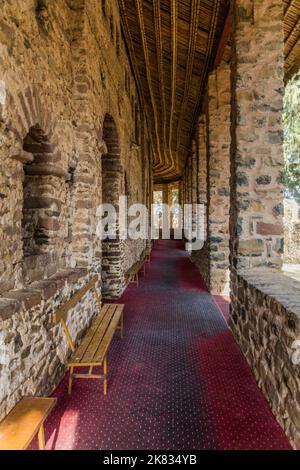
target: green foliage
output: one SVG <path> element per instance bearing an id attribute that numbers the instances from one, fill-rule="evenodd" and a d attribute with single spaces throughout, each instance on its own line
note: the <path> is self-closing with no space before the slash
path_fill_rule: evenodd
<path id="1" fill-rule="evenodd" d="M 285 166 L 285 187 L 286 197 L 294 199 L 300 204 L 300 73 L 298 73 L 290 81 L 286 87 L 285 93 L 283 118 L 284 128 L 284 144 Z"/>

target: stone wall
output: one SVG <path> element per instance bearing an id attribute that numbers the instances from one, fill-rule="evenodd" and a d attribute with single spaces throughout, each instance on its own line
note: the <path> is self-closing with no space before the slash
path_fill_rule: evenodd
<path id="1" fill-rule="evenodd" d="M 0 359 L 1 363 L 0 372 L 0 421 L 23 396 L 47 395 L 51 393 L 58 384 L 66 370 L 66 360 L 71 351 L 68 345 L 67 340 L 60 324 L 53 324 L 53 314 L 60 305 L 65 302 L 78 290 L 89 281 L 89 276 L 86 269 L 61 270 L 47 280 L 34 282 L 27 289 L 7 292 L 0 297 Z M 74 343 L 79 339 L 94 316 L 98 311 L 92 296 L 89 292 L 84 298 L 70 313 L 67 323 Z"/>
<path id="2" fill-rule="evenodd" d="M 199 202 L 204 203 L 206 210 L 206 240 L 203 249 L 194 253 L 192 257 L 199 269 L 210 291 L 214 294 L 229 294 L 229 221 L 230 193 L 230 148 L 231 138 L 230 133 L 231 99 L 230 65 L 223 61 L 219 67 L 212 72 L 208 79 L 208 104 L 207 115 L 200 118 L 198 126 L 198 140 L 199 166 L 200 170 L 198 175 L 199 195 Z"/>
<path id="3" fill-rule="evenodd" d="M 98 266 L 101 247 L 95 235 L 96 223 L 96 207 L 101 201 L 101 156 L 105 150 L 103 143 L 102 127 L 106 113 L 113 115 L 118 132 L 123 167 L 131 167 L 134 158 L 136 171 L 127 173 L 129 184 L 134 190 L 137 202 L 144 199 L 144 190 L 140 176 L 148 167 L 149 155 L 141 155 L 141 146 L 134 148 L 135 134 L 135 111 L 132 107 L 132 98 L 137 99 L 137 94 L 123 42 L 116 45 L 117 32 L 120 33 L 120 21 L 117 5 L 109 4 L 104 18 L 100 2 L 94 1 L 43 2 L 41 9 L 35 10 L 36 2 L 32 0 L 25 8 L 23 0 L 6 2 L 3 10 L 0 44 L 3 59 L 3 86 L 4 103 L 1 109 L 1 164 L 6 166 L 1 173 L 1 211 L 4 229 L 1 235 L 2 242 L 0 281 L 2 291 L 15 287 L 14 280 L 22 286 L 23 242 L 23 207 L 31 213 L 41 213 L 36 222 L 41 238 L 47 239 L 39 251 L 56 252 L 63 265 Z M 34 125 L 39 126 L 47 153 L 31 137 L 31 130 Z M 26 198 L 26 191 L 31 193 L 29 181 L 40 179 L 36 191 L 42 198 L 33 200 Z M 130 88 L 125 90 L 125 69 L 130 78 Z M 108 18 L 113 15 L 113 32 Z"/>
<path id="4" fill-rule="evenodd" d="M 120 166 L 127 170 L 126 178 L 132 202 L 148 202 L 151 173 L 149 169 L 150 153 L 149 139 L 144 117 L 139 111 L 137 90 L 121 34 L 120 18 L 117 2 L 106 2 L 105 11 L 99 0 L 42 0 L 6 0 L 2 6 L 0 24 L 1 79 L 0 84 L 0 319 L 1 342 L 0 347 L 1 415 L 5 414 L 22 394 L 46 394 L 52 391 L 64 370 L 66 351 L 60 352 L 62 341 L 58 327 L 52 328 L 49 324 L 51 313 L 94 274 L 98 274 L 100 290 L 103 267 L 102 245 L 96 234 L 96 228 L 100 219 L 96 209 L 102 201 L 102 158 L 107 152 L 104 129 L 105 116 L 111 116 L 117 129 Z M 83 302 L 71 315 L 74 336 L 80 335 L 94 314 L 93 304 L 87 296 Z M 145 242 L 134 245 L 128 241 L 120 247 L 124 270 L 139 257 Z M 57 272 L 86 269 L 85 275 L 75 282 L 68 277 L 62 285 L 56 280 Z M 49 284 L 51 295 L 41 293 L 33 284 L 42 281 Z M 125 191 L 125 174 L 122 174 L 121 191 Z M 123 282 L 117 294 L 126 286 Z M 17 299 L 13 307 L 11 299 Z"/>
<path id="5" fill-rule="evenodd" d="M 293 346 L 294 341 L 300 341 L 300 285 L 298 281 L 294 281 L 278 272 L 267 270 L 262 268 L 239 272 L 232 286 L 233 306 L 230 321 L 230 326 L 249 364 L 254 372 L 257 382 L 268 400 L 275 415 L 296 448 L 300 450 L 300 362 L 299 347 Z M 298 364 L 292 363 L 293 355 L 298 359 Z"/>

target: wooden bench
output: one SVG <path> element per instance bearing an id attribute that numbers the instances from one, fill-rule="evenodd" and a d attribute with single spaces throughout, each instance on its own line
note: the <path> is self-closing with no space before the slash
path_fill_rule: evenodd
<path id="1" fill-rule="evenodd" d="M 25 450 L 30 444 L 35 436 L 38 434 L 39 450 L 45 450 L 44 423 L 50 413 L 56 404 L 56 398 L 47 398 L 33 397 L 31 398 L 23 398 L 4 419 L 0 424 L 0 450 Z"/>
<path id="2" fill-rule="evenodd" d="M 149 263 L 150 265 L 151 259 L 152 247 L 150 246 L 146 248 L 144 252 L 145 254 L 145 261 Z"/>
<path id="3" fill-rule="evenodd" d="M 123 317 L 124 305 L 120 304 L 104 304 L 102 307 L 96 287 L 97 277 L 94 277 L 88 284 L 81 289 L 65 304 L 54 314 L 54 322 L 60 321 L 63 327 L 69 344 L 72 351 L 72 355 L 68 361 L 69 374 L 68 393 L 71 395 L 73 378 L 86 379 L 102 379 L 104 388 L 104 396 L 107 392 L 107 352 L 116 330 L 120 329 L 122 339 L 124 326 Z M 66 322 L 69 310 L 78 304 L 78 303 L 89 290 L 92 290 L 96 300 L 99 311 L 99 315 L 92 323 L 77 348 L 74 344 Z M 93 367 L 103 367 L 103 374 L 93 373 Z M 75 368 L 86 368 L 89 370 L 81 373 L 74 373 Z"/>
<path id="4" fill-rule="evenodd" d="M 145 275 L 146 272 L 145 269 L 146 268 L 144 260 L 141 260 L 137 262 L 127 271 L 126 276 L 129 283 L 133 283 L 137 285 L 138 288 L 139 286 L 139 273 L 143 267 L 143 274 Z"/>

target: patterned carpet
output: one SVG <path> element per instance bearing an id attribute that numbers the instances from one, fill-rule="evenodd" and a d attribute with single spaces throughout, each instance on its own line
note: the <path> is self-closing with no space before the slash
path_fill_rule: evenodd
<path id="1" fill-rule="evenodd" d="M 174 241 L 161 241 L 156 243 L 150 266 L 145 277 L 141 276 L 141 287 L 130 286 L 120 300 L 125 303 L 125 337 L 122 341 L 117 334 L 111 346 L 108 359 L 110 377 L 107 397 L 102 396 L 102 385 L 97 381 L 75 381 L 71 398 L 66 393 L 66 377 L 55 393 L 58 398 L 58 404 L 46 423 L 47 449 L 77 449 L 134 450 L 138 449 L 157 450 L 232 449 L 290 449 L 288 441 L 271 412 L 267 403 L 257 386 L 250 370 L 232 336 L 216 302 L 206 290 L 196 269 L 179 243 Z"/>

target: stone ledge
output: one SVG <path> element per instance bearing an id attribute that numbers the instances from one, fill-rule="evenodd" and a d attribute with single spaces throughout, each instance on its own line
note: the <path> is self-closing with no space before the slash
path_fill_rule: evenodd
<path id="1" fill-rule="evenodd" d="M 30 309 L 35 307 L 40 304 L 42 299 L 41 295 L 38 291 L 31 289 L 23 289 L 21 290 L 16 290 L 7 292 L 3 294 L 3 297 L 7 299 L 15 301 L 20 304 L 20 308 L 21 308 L 25 310 L 30 310 Z"/>
<path id="2" fill-rule="evenodd" d="M 89 271 L 85 268 L 77 268 L 75 269 L 68 269 L 59 271 L 48 279 L 43 280 L 32 283 L 29 287 L 25 289 L 13 290 L 2 293 L 0 297 L 0 321 L 4 321 L 7 320 L 15 314 L 22 310 L 29 310 L 40 305 L 43 300 L 46 301 L 62 290 L 65 285 L 75 284 L 82 278 L 86 277 Z"/>
<path id="3" fill-rule="evenodd" d="M 288 313 L 294 314 L 300 321 L 300 282 L 285 275 L 280 271 L 272 270 L 273 269 L 259 268 L 261 269 L 241 270 L 237 273 L 239 277 L 255 288 L 263 294 L 272 298 L 286 309 Z"/>
<path id="4" fill-rule="evenodd" d="M 16 313 L 18 312 L 21 307 L 20 303 L 14 300 L 9 300 L 4 298 L 0 298 L 0 321 L 6 321 Z"/>

